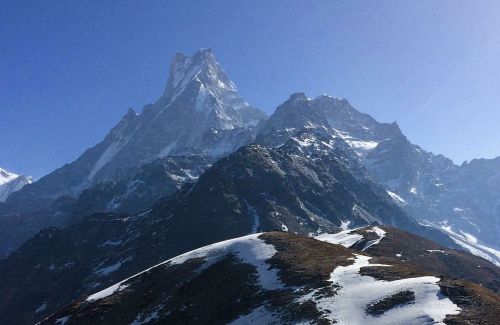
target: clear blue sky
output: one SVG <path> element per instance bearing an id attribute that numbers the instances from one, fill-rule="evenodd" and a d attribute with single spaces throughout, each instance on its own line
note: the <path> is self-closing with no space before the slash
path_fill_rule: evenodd
<path id="1" fill-rule="evenodd" d="M 356 108 L 386 122 L 396 121 L 412 141 L 435 153 L 443 153 L 458 162 L 478 157 L 500 156 L 500 1 L 494 1 L 311 1 L 75 1 L 20 1 L 0 0 L 0 166 L 38 177 L 77 158 L 85 149 L 97 143 L 130 107 L 140 110 L 144 104 L 155 101 L 163 90 L 171 57 L 177 50 L 189 54 L 202 47 L 211 47 L 248 102 L 270 112 L 293 92 L 304 91 L 311 97 L 323 93 L 348 98 Z"/>

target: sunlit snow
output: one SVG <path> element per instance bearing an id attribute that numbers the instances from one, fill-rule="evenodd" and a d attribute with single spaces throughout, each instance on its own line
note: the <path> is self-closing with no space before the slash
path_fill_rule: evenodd
<path id="1" fill-rule="evenodd" d="M 318 309 L 324 317 L 339 324 L 420 324 L 425 323 L 442 324 L 446 315 L 459 314 L 460 308 L 440 293 L 440 288 L 437 284 L 440 278 L 429 276 L 389 281 L 377 280 L 372 277 L 360 275 L 359 271 L 363 267 L 391 267 L 387 265 L 369 264 L 371 257 L 355 254 L 354 263 L 348 266 L 339 266 L 333 271 L 329 280 L 333 285 L 339 287 L 334 295 L 328 296 L 314 295 L 315 291 L 301 298 L 299 302 L 314 300 Z M 371 316 L 365 312 L 368 305 L 405 290 L 414 292 L 416 300 L 409 304 L 397 306 L 378 316 Z"/>
<path id="2" fill-rule="evenodd" d="M 363 239 L 363 236 L 352 231 L 356 229 L 350 229 L 333 234 L 322 234 L 315 237 L 315 239 L 326 242 L 334 244 L 338 244 L 348 248 L 355 244 L 357 242 Z"/>
<path id="3" fill-rule="evenodd" d="M 209 245 L 178 256 L 154 266 L 109 287 L 88 297 L 86 301 L 95 301 L 109 296 L 128 287 L 127 281 L 158 266 L 168 264 L 181 264 L 190 259 L 197 258 L 205 258 L 205 267 L 215 262 L 228 254 L 232 253 L 243 262 L 253 265 L 256 269 L 258 276 L 259 283 L 265 290 L 273 290 L 283 288 L 284 286 L 279 279 L 275 269 L 270 269 L 266 261 L 272 257 L 276 252 L 276 250 L 273 245 L 267 244 L 262 240 L 258 238 L 262 233 L 258 233 Z"/>

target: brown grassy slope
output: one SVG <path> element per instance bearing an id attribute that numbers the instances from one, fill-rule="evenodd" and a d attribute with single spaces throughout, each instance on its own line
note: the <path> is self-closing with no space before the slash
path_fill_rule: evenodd
<path id="1" fill-rule="evenodd" d="M 365 252 L 380 258 L 376 262 L 384 263 L 385 258 L 397 259 L 404 264 L 409 265 L 425 274 L 430 274 L 452 278 L 457 278 L 462 279 L 476 283 L 488 288 L 497 293 L 500 293 L 500 268 L 481 258 L 459 250 L 448 249 L 428 240 L 396 228 L 384 226 L 382 227 L 386 232 L 386 236 L 381 240 L 379 244 L 371 246 Z M 365 227 L 357 231 L 364 236 L 373 235 L 373 233 L 367 233 Z M 437 251 L 431 253 L 427 250 L 439 250 L 445 253 Z M 395 256 L 401 253 L 401 257 Z"/>

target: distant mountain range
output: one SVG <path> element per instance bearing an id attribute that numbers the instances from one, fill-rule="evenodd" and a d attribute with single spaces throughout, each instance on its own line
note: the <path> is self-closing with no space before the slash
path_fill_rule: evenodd
<path id="1" fill-rule="evenodd" d="M 484 299 L 484 306 L 490 306 L 495 299 L 472 284 L 456 284 L 455 277 L 478 283 L 498 293 L 500 189 L 500 159 L 477 160 L 458 166 L 443 156 L 430 153 L 409 142 L 396 124 L 381 123 L 353 108 L 347 100 L 323 95 L 312 99 L 301 93 L 293 94 L 269 117 L 243 99 L 210 50 L 202 49 L 190 57 L 177 53 L 172 61 L 165 91 L 155 103 L 146 105 L 139 114 L 131 109 L 100 143 L 86 151 L 75 161 L 9 195 L 0 206 L 0 248 L 6 258 L 0 264 L 0 323 L 33 323 L 62 310 L 46 322 L 55 322 L 70 316 L 76 322 L 119 321 L 141 322 L 157 310 L 156 319 L 186 322 L 206 315 L 199 308 L 187 314 L 159 306 L 166 304 L 159 296 L 151 296 L 151 303 L 124 313 L 121 301 L 135 301 L 154 279 L 143 279 L 150 271 L 139 277 L 138 288 L 106 299 L 65 307 L 81 297 L 104 289 L 153 265 L 206 245 L 254 233 L 278 231 L 321 239 L 324 234 L 342 231 L 346 238 L 358 238 L 349 247 L 368 252 L 372 258 L 385 258 L 406 276 L 445 275 L 449 278 L 433 289 L 450 292 L 447 307 L 477 320 L 481 309 L 471 307 L 462 300 Z M 265 241 L 273 242 L 278 252 L 296 240 L 312 247 L 324 247 L 317 240 L 276 233 L 262 235 Z M 270 317 L 268 305 L 256 311 L 270 293 L 265 293 L 230 317 L 234 320 L 253 310 L 263 317 Z M 242 276 L 256 278 L 250 262 L 236 263 L 224 254 L 220 267 L 243 272 Z M 376 226 L 384 226 L 389 235 L 377 243 L 380 248 L 392 237 L 394 245 L 378 252 L 369 246 Z M 331 297 L 314 299 L 317 308 L 298 312 L 305 319 L 329 319 L 320 306 Z M 192 278 L 188 275 L 204 263 L 195 259 L 191 264 L 179 266 L 188 270 L 181 282 L 205 276 L 211 266 Z M 297 261 L 308 258 L 301 252 L 295 261 L 280 261 L 276 268 L 283 274 L 298 267 Z M 346 267 L 352 255 L 351 251 L 333 245 L 323 249 L 340 252 L 345 258 L 337 265 Z M 447 249 L 444 260 L 432 252 L 450 248 L 465 250 L 484 259 Z M 307 285 L 318 270 L 307 270 L 300 285 Z M 425 248 L 415 251 L 397 236 Z M 178 274 L 174 266 L 157 279 Z M 455 297 L 458 285 L 466 291 L 460 299 Z M 247 285 L 244 278 L 234 278 L 235 285 Z M 364 229 L 355 237 L 348 228 Z M 278 317 L 293 317 L 293 307 L 284 314 Z M 325 292 L 331 289 L 323 284 L 316 289 Z M 401 258 L 403 251 L 411 252 L 409 259 Z M 257 290 L 255 283 L 241 290 Z M 280 292 L 275 303 L 286 301 Z M 293 293 L 288 299 L 303 299 Z M 102 317 L 107 305 L 112 311 Z M 165 293 L 174 290 L 166 284 Z M 321 277 L 328 278 L 332 268 Z M 294 280 L 284 286 L 291 289 Z"/>

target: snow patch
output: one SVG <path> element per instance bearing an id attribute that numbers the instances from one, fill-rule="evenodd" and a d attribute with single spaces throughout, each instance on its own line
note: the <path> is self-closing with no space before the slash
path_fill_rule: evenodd
<path id="1" fill-rule="evenodd" d="M 419 324 L 423 323 L 444 324 L 443 321 L 446 316 L 460 313 L 460 308 L 440 293 L 440 288 L 436 283 L 441 279 L 431 276 L 404 279 L 393 281 L 376 280 L 372 277 L 360 275 L 359 271 L 363 267 L 391 267 L 387 265 L 369 263 L 371 257 L 355 254 L 354 263 L 348 266 L 338 266 L 331 274 L 329 282 L 338 287 L 336 293 L 331 296 L 313 296 L 316 290 L 300 299 L 300 301 L 314 300 L 319 311 L 330 321 L 335 321 L 340 324 Z M 376 317 L 366 314 L 365 311 L 368 305 L 405 290 L 414 291 L 415 297 L 413 303 L 393 308 Z"/>
<path id="2" fill-rule="evenodd" d="M 47 303 L 45 302 L 39 306 L 35 311 L 35 314 L 37 314 L 43 311 L 47 308 Z"/>
<path id="3" fill-rule="evenodd" d="M 427 225 L 439 229 L 448 235 L 455 243 L 459 245 L 464 249 L 472 254 L 485 259 L 498 266 L 500 266 L 500 251 L 484 245 L 478 243 L 477 238 L 472 235 L 461 230 L 459 230 L 460 233 L 453 231 L 452 227 L 448 225 L 445 220 L 441 225 L 437 225 L 427 221 Z"/>
<path id="4" fill-rule="evenodd" d="M 352 246 L 357 242 L 363 239 L 363 236 L 359 234 L 352 232 L 357 229 L 352 229 L 350 230 L 346 230 L 333 234 L 322 234 L 315 237 L 315 239 L 326 242 L 334 244 L 338 244 L 348 248 Z"/>
<path id="5" fill-rule="evenodd" d="M 391 197 L 396 204 L 401 205 L 406 205 L 407 203 L 404 199 L 395 193 L 388 190 L 386 190 L 387 194 Z"/>
<path id="6" fill-rule="evenodd" d="M 64 325 L 69 321 L 70 317 L 71 316 L 66 316 L 61 318 L 60 318 L 56 320 L 55 324 L 58 325 Z"/>
<path id="7" fill-rule="evenodd" d="M 112 265 L 98 269 L 94 273 L 97 277 L 101 277 L 106 276 L 114 272 L 120 268 L 123 264 L 133 259 L 134 258 L 130 256 L 125 259 L 121 260 L 118 262 Z"/>
<path id="8" fill-rule="evenodd" d="M 118 142 L 112 142 L 106 149 L 95 163 L 92 169 L 89 174 L 88 179 L 88 181 L 91 181 L 95 176 L 108 162 L 110 162 L 123 146 L 123 145 Z"/>
<path id="9" fill-rule="evenodd" d="M 308 147 L 315 144 L 315 139 L 311 138 L 304 138 L 298 139 L 300 138 L 293 138 L 300 146 L 304 147 Z"/>
<path id="10" fill-rule="evenodd" d="M 386 233 L 383 229 L 380 228 L 376 226 L 366 232 L 373 232 L 375 233 L 380 237 L 376 239 L 369 241 L 362 250 L 364 251 L 370 247 L 374 245 L 376 245 L 385 237 Z"/>
<path id="11" fill-rule="evenodd" d="M 351 247 L 355 244 L 365 238 L 360 234 L 353 232 L 361 228 L 357 228 L 353 229 L 349 229 L 341 231 L 337 233 L 331 234 L 321 234 L 313 238 L 318 240 L 334 244 L 338 244 L 343 246 L 347 248 Z M 366 230 L 368 232 L 373 232 L 377 234 L 379 238 L 372 240 L 368 241 L 363 249 L 363 251 L 374 245 L 378 244 L 385 236 L 386 232 L 382 229 L 376 226 Z M 349 223 L 341 223 L 347 227 Z"/>
<path id="12" fill-rule="evenodd" d="M 270 270 L 266 260 L 270 259 L 277 252 L 273 245 L 267 244 L 262 240 L 258 238 L 262 233 L 258 233 L 209 245 L 178 256 L 166 262 L 173 264 L 179 264 L 183 263 L 189 259 L 196 258 L 204 258 L 209 263 L 221 257 L 233 252 L 242 262 L 253 265 L 257 270 L 259 281 L 262 287 L 267 290 L 275 290 L 284 287 L 278 278 L 276 270 Z"/>
<path id="13" fill-rule="evenodd" d="M 346 230 L 350 229 L 349 228 L 349 224 L 350 226 L 351 221 L 348 220 L 344 221 L 342 219 L 341 223 L 340 228 L 345 231 Z"/>
<path id="14" fill-rule="evenodd" d="M 461 230 L 460 229 L 460 233 L 465 237 L 467 241 L 471 243 L 476 244 L 478 243 L 478 241 L 476 237 L 468 233 Z"/>
<path id="15" fill-rule="evenodd" d="M 98 246 L 100 247 L 109 246 L 117 246 L 121 244 L 122 242 L 122 240 L 118 240 L 114 241 L 110 240 L 108 240 L 105 242 Z"/>
<path id="16" fill-rule="evenodd" d="M 126 284 L 121 284 L 124 282 L 128 280 L 127 278 L 126 280 L 113 285 L 103 290 L 89 296 L 85 301 L 92 302 L 102 299 L 111 295 L 115 293 L 116 292 L 121 291 L 128 287 L 128 285 Z"/>
<path id="17" fill-rule="evenodd" d="M 177 142 L 174 142 L 167 145 L 167 146 L 163 148 L 157 156 L 159 158 L 163 157 L 168 156 L 171 151 L 176 147 Z"/>
<path id="18" fill-rule="evenodd" d="M 164 306 L 165 305 L 160 305 L 155 308 L 149 314 L 145 315 L 142 313 L 138 315 L 130 325 L 139 325 L 146 324 L 154 320 L 159 318 L 159 312 Z"/>
<path id="19" fill-rule="evenodd" d="M 254 208 L 244 199 L 243 200 L 249 213 L 252 218 L 253 216 L 253 223 L 251 233 L 257 233 L 258 229 L 260 225 L 260 217 Z"/>
<path id="20" fill-rule="evenodd" d="M 362 151 L 367 151 L 375 149 L 378 145 L 378 143 L 374 141 L 370 141 L 352 140 L 347 140 L 347 141 L 353 149 L 364 150 Z"/>
<path id="21" fill-rule="evenodd" d="M 281 225 L 282 231 L 287 232 L 288 232 L 288 228 L 283 222 Z"/>
<path id="22" fill-rule="evenodd" d="M 260 285 L 267 290 L 273 290 L 285 288 L 279 279 L 275 269 L 269 269 L 269 265 L 266 261 L 276 254 L 276 250 L 273 245 L 267 244 L 262 240 L 258 238 L 263 233 L 258 233 L 217 243 L 200 248 L 178 256 L 151 267 L 88 297 L 86 301 L 92 302 L 109 296 L 130 286 L 126 282 L 158 266 L 171 264 L 172 265 L 181 264 L 190 259 L 197 258 L 205 258 L 204 268 L 212 264 L 224 256 L 231 253 L 235 254 L 242 262 L 250 264 L 256 268 Z"/>

